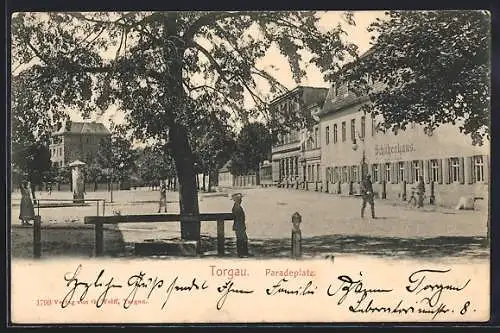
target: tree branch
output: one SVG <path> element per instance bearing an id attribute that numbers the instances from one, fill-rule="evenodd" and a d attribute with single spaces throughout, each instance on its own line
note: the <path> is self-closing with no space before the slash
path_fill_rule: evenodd
<path id="1" fill-rule="evenodd" d="M 227 83 L 231 83 L 230 82 L 225 76 L 225 75 L 224 71 L 212 56 L 207 50 L 197 43 L 193 41 L 192 40 L 188 46 L 191 45 L 197 49 L 202 53 L 204 54 L 211 64 L 216 70 L 221 78 L 221 79 Z"/>
<path id="2" fill-rule="evenodd" d="M 232 12 L 225 11 L 227 12 L 209 12 L 205 15 L 202 16 L 195 21 L 188 27 L 184 33 L 182 37 L 187 45 L 193 40 L 195 34 L 204 26 L 206 26 L 218 20 L 230 17 L 241 16 L 251 16 L 260 15 L 264 14 L 253 11 L 240 11 Z"/>

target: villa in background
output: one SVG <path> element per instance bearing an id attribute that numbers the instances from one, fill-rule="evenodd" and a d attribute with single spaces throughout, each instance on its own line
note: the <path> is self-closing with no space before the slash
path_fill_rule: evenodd
<path id="1" fill-rule="evenodd" d="M 111 135 L 110 131 L 105 127 L 103 123 L 91 122 L 68 122 L 59 130 L 53 133 L 49 147 L 51 155 L 51 161 L 54 167 L 63 167 L 76 160 L 80 160 L 86 162 L 90 160 L 94 157 L 98 150 L 100 142 L 104 140 L 109 140 Z"/>
<path id="2" fill-rule="evenodd" d="M 286 134 L 278 137 L 278 143 L 272 147 L 272 179 L 274 183 L 280 186 L 291 186 L 298 187 L 299 182 L 303 183 L 316 181 L 319 169 L 320 169 L 319 126 L 315 125 L 313 129 L 313 133 L 309 133 L 306 129 L 293 130 Z M 313 114 L 320 110 L 328 91 L 328 88 L 320 88 L 303 86 L 299 86 L 294 89 L 280 96 L 272 101 L 269 106 L 270 112 L 274 112 L 278 114 L 294 114 L 302 117 L 303 115 L 312 116 L 316 123 L 319 119 Z"/>

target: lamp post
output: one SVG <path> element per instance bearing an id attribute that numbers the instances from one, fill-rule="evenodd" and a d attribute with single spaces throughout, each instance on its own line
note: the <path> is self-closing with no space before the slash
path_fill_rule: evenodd
<path id="1" fill-rule="evenodd" d="M 106 168 L 102 170 L 105 172 L 104 173 L 107 177 L 108 182 L 110 191 L 110 203 L 113 203 L 113 190 L 112 185 L 113 187 L 112 178 L 112 173 L 110 168 Z"/>
<path id="2" fill-rule="evenodd" d="M 361 169 L 361 179 L 363 180 L 365 178 L 367 171 L 366 154 L 365 149 L 365 144 L 364 139 L 358 132 L 357 135 L 359 140 L 363 143 L 362 146 L 362 150 Z M 354 138 L 353 143 L 352 149 L 355 151 L 358 149 L 358 145 L 356 141 L 356 138 Z"/>

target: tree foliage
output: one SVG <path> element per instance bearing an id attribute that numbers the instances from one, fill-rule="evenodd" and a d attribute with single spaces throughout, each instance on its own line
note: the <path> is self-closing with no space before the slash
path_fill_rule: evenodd
<path id="1" fill-rule="evenodd" d="M 135 167 L 135 162 L 137 158 L 136 152 L 132 147 L 132 142 L 123 136 L 123 133 L 113 132 L 109 140 L 103 140 L 100 142 L 96 157 L 96 164 L 101 168 L 101 172 L 109 172 L 110 180 L 113 181 L 127 181 L 131 172 Z"/>
<path id="2" fill-rule="evenodd" d="M 146 182 L 156 182 L 160 180 L 172 177 L 175 177 L 175 164 L 172 158 L 164 147 L 157 145 L 146 147 L 138 153 L 137 164 L 137 173 L 142 180 Z"/>
<path id="3" fill-rule="evenodd" d="M 223 166 L 230 158 L 235 148 L 235 136 L 227 122 L 228 113 L 223 112 L 216 113 L 205 113 L 198 121 L 196 125 L 196 131 L 193 131 L 191 140 L 193 149 L 201 172 L 210 174 Z"/>
<path id="4" fill-rule="evenodd" d="M 355 46 L 342 43 L 341 36 L 344 32 L 340 25 L 324 33 L 319 27 L 319 17 L 313 11 L 283 11 L 277 12 L 249 11 L 237 12 L 233 11 L 209 12 L 193 12 L 19 13 L 12 17 L 12 54 L 15 67 L 24 63 L 37 86 L 28 92 L 36 98 L 43 100 L 41 104 L 49 110 L 55 110 L 62 107 L 80 110 L 85 117 L 93 110 L 106 110 L 112 103 L 125 113 L 127 127 L 136 139 L 153 139 L 169 148 L 175 161 L 176 172 L 179 178 L 180 213 L 199 214 L 194 167 L 195 159 L 189 139 L 197 119 L 205 112 L 232 112 L 234 118 L 243 118 L 255 115 L 242 107 L 246 91 L 254 100 L 257 107 L 251 111 L 260 111 L 267 118 L 265 103 L 257 91 L 257 79 L 264 79 L 269 83 L 272 91 L 285 91 L 284 87 L 267 72 L 255 66 L 274 42 L 288 61 L 295 80 L 299 81 L 306 75 L 301 65 L 301 49 L 312 52 L 311 62 L 327 73 L 338 67 L 337 61 L 346 55 L 355 53 Z M 182 228 L 182 238 L 193 239 L 199 237 L 199 224 L 190 223 L 198 230 Z"/>
<path id="5" fill-rule="evenodd" d="M 369 93 L 371 103 L 364 109 L 383 116 L 382 127 L 393 130 L 405 129 L 408 123 L 413 122 L 424 125 L 425 129 L 431 131 L 443 123 L 457 124 L 462 132 L 471 136 L 473 143 L 482 144 L 484 137 L 489 139 L 490 99 L 490 41 L 490 15 L 484 11 L 392 11 L 386 13 L 386 17 L 373 23 L 369 29 L 377 34 L 371 50 L 364 56 L 344 68 L 340 75 L 332 76 L 334 80 L 347 80 L 354 83 L 353 87 L 364 93 Z M 369 84 L 367 73 L 375 84 Z"/>
<path id="6" fill-rule="evenodd" d="M 269 158 L 273 141 L 271 133 L 265 125 L 261 123 L 256 122 L 254 123 L 250 123 L 243 127 L 240 132 L 237 139 L 235 152 L 231 160 L 231 171 L 233 174 L 240 175 L 246 174 L 252 172 L 258 173 L 260 165 L 263 161 Z"/>

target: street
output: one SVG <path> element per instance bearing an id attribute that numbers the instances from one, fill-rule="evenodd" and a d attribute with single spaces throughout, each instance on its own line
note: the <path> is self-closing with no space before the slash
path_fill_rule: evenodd
<path id="1" fill-rule="evenodd" d="M 383 200 L 375 200 L 377 220 L 369 218 L 369 206 L 364 219 L 360 217 L 361 198 L 344 197 L 323 193 L 274 188 L 254 188 L 254 189 L 237 190 L 244 194 L 242 205 L 246 213 L 247 229 L 251 247 L 262 254 L 275 255 L 288 253 L 292 214 L 297 211 L 302 217 L 301 229 L 304 242 L 304 252 L 326 252 L 335 250 L 343 252 L 384 253 L 414 252 L 418 250 L 422 254 L 433 255 L 432 248 L 441 250 L 443 255 L 455 255 L 463 251 L 475 253 L 474 249 L 483 248 L 481 255 L 486 255 L 487 212 L 483 210 L 475 211 L 459 211 L 438 207 L 426 207 L 422 210 Z M 159 192 L 145 189 L 114 192 L 114 203 L 106 203 L 105 214 L 153 214 L 157 212 Z M 135 223 L 133 224 L 119 224 L 117 227 L 125 244 L 143 241 L 147 239 L 163 239 L 180 237 L 180 223 Z M 96 215 L 97 210 L 94 202 L 90 206 L 81 207 L 41 208 L 42 224 L 46 226 L 72 226 L 71 230 L 83 225 L 83 216 Z M 200 212 L 230 212 L 232 207 L 230 196 L 236 190 L 230 190 L 226 193 L 199 193 Z M 168 213 L 179 213 L 178 194 L 174 192 L 167 192 Z M 216 238 L 216 226 L 215 222 L 202 222 L 201 234 Z M 37 193 L 38 198 L 71 199 L 71 192 L 53 192 L 50 196 L 46 193 Z M 17 193 L 13 193 L 12 225 L 20 224 L 17 218 L 19 211 Z M 89 192 L 85 198 L 109 198 L 109 192 Z M 225 225 L 226 237 L 233 237 L 232 222 L 227 221 Z M 99 215 L 103 214 L 101 205 Z M 13 239 L 14 247 L 17 240 Z"/>

